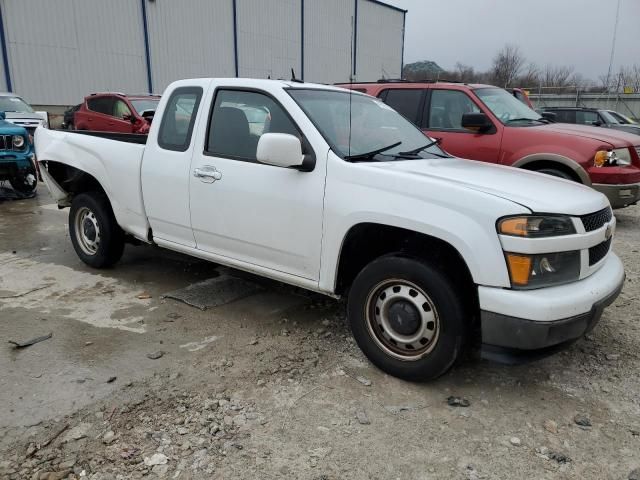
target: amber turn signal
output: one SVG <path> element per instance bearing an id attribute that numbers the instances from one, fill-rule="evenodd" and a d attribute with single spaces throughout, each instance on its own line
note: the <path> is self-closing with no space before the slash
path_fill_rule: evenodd
<path id="1" fill-rule="evenodd" d="M 508 253 L 506 255 L 512 284 L 516 286 L 523 286 L 528 284 L 530 276 L 532 264 L 532 258 L 529 256 L 525 256 Z"/>
<path id="2" fill-rule="evenodd" d="M 594 158 L 594 165 L 597 167 L 601 167 L 605 166 L 608 162 L 610 157 L 610 152 L 603 150 L 597 152 Z"/>

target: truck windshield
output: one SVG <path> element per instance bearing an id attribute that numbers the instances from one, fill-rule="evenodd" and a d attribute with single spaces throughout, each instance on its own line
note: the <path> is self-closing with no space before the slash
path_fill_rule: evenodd
<path id="1" fill-rule="evenodd" d="M 357 93 L 315 89 L 299 89 L 291 88 L 288 92 L 309 117 L 336 154 L 345 159 L 355 161 L 385 161 L 442 157 L 449 156 L 412 124 L 393 109 L 375 98 Z"/>
<path id="2" fill-rule="evenodd" d="M 541 116 L 522 102 L 505 90 L 498 88 L 480 88 L 473 91 L 477 96 L 503 124 L 508 124 L 514 126 L 519 125 L 519 126 L 543 123 L 548 123 Z"/>
<path id="3" fill-rule="evenodd" d="M 19 97 L 13 96 L 0 96 L 0 111 L 7 112 L 30 113 L 34 113 L 34 112 L 30 105 L 23 100 Z"/>
<path id="4" fill-rule="evenodd" d="M 151 111 L 149 110 L 156 111 L 159 101 L 158 99 L 132 99 L 130 101 L 135 110 L 140 114 L 145 111 Z"/>

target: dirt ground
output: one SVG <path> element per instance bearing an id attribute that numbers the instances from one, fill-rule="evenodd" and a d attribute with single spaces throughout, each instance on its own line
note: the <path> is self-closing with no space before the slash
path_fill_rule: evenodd
<path id="1" fill-rule="evenodd" d="M 640 206 L 617 211 L 618 228 L 614 248 L 626 264 L 627 282 L 619 299 L 607 309 L 597 329 L 564 352 L 535 363 L 509 367 L 469 359 L 440 380 L 426 384 L 408 383 L 385 375 L 367 362 L 350 337 L 341 303 L 321 297 L 303 297 L 287 287 L 273 288 L 205 312 L 160 296 L 217 275 L 215 265 L 147 246 L 127 246 L 124 258 L 114 269 L 95 272 L 79 261 L 68 239 L 66 211 L 57 211 L 45 189 L 40 189 L 37 199 L 0 202 L 0 468 L 2 479 L 119 479 L 142 478 L 203 479 L 521 479 L 629 479 L 640 466 L 640 330 L 638 322 Z M 51 333 L 52 338 L 22 349 L 14 349 L 8 340 L 24 340 Z M 471 403 L 468 407 L 448 406 L 447 397 L 463 397 Z"/>

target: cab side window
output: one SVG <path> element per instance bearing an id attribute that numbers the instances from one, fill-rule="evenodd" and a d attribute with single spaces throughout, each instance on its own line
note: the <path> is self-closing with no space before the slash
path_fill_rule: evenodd
<path id="1" fill-rule="evenodd" d="M 298 129 L 282 107 L 273 99 L 267 95 L 258 92 L 235 90 L 219 90 L 216 95 L 214 105 L 209 123 L 209 127 L 205 152 L 212 155 L 247 161 L 255 162 L 258 142 L 263 133 L 284 133 L 294 135 L 302 140 L 302 136 Z"/>
<path id="2" fill-rule="evenodd" d="M 589 111 L 576 111 L 576 123 L 586 125 L 592 125 L 596 122 L 600 122 L 600 119 L 597 112 Z"/>
<path id="3" fill-rule="evenodd" d="M 190 144 L 198 108 L 203 92 L 202 88 L 198 87 L 180 87 L 173 91 L 169 99 L 165 108 L 158 136 L 158 143 L 160 147 L 167 150 L 182 151 L 188 150 Z"/>
<path id="4" fill-rule="evenodd" d="M 464 92 L 455 90 L 437 90 L 432 90 L 429 108 L 429 119 L 428 128 L 431 130 L 451 130 L 469 132 L 462 127 L 462 116 L 466 113 L 478 113 L 481 111 Z"/>
<path id="5" fill-rule="evenodd" d="M 556 115 L 555 121 L 559 123 L 576 123 L 576 111 L 568 110 L 552 110 Z"/>
<path id="6" fill-rule="evenodd" d="M 123 100 L 119 99 L 115 99 L 113 103 L 113 116 L 117 118 L 122 119 L 126 115 L 131 115 L 131 111 L 127 105 Z"/>

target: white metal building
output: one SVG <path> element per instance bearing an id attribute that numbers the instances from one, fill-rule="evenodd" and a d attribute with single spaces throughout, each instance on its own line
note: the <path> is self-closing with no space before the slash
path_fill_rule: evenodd
<path id="1" fill-rule="evenodd" d="M 351 78 L 360 81 L 373 81 L 383 77 L 400 78 L 403 58 L 405 11 L 375 0 L 48 0 L 0 0 L 0 45 L 2 52 L 0 67 L 0 90 L 17 92 L 33 105 L 55 106 L 76 104 L 88 93 L 98 91 L 161 92 L 173 79 L 208 76 L 225 77 L 290 78 L 292 67 L 298 79 L 323 83 L 345 82 Z"/>

